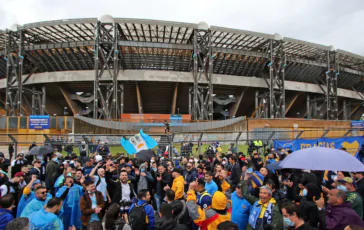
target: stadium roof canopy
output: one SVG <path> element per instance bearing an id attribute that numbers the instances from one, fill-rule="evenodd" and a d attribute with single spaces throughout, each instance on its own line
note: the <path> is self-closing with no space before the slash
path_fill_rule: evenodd
<path id="1" fill-rule="evenodd" d="M 288 62 L 285 71 L 285 79 L 293 81 L 317 83 L 323 80 L 328 67 L 327 60 L 328 51 L 332 51 L 334 47 L 317 44 L 286 37 L 282 38 L 277 34 L 267 34 L 249 31 L 211 26 L 214 58 L 213 72 L 219 74 L 262 77 L 268 63 L 270 54 L 268 47 L 271 41 L 282 39 Z M 151 20 L 115 18 L 115 22 L 121 33 L 118 43 L 123 59 L 121 63 L 123 69 L 143 69 L 191 72 L 192 65 L 194 29 L 198 29 L 198 24 L 185 23 Z M 94 51 L 95 28 L 98 18 L 61 20 L 33 23 L 17 26 L 17 31 L 22 30 L 23 34 L 25 58 L 23 74 L 30 74 L 35 68 L 35 72 L 45 72 L 79 70 L 87 70 L 94 69 Z M 336 60 L 339 64 L 338 87 L 349 89 L 353 87 L 364 92 L 363 78 L 364 74 L 364 57 L 338 49 L 336 53 Z M 10 37 L 8 31 L 0 31 L 0 56 L 4 57 L 7 42 Z M 6 61 L 1 57 L 0 64 L 0 78 L 4 78 L 6 74 Z M 19 40 L 19 33 L 12 32 L 12 37 Z M 16 53 L 19 48 L 10 46 L 11 51 Z"/>

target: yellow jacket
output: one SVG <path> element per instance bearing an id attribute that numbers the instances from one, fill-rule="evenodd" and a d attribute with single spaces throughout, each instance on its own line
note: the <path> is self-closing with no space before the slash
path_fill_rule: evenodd
<path id="1" fill-rule="evenodd" d="M 172 187 L 171 189 L 175 192 L 175 200 L 181 199 L 183 197 L 184 193 L 184 185 L 185 181 L 183 177 L 184 176 L 180 176 L 178 177 L 173 180 Z"/>
<path id="2" fill-rule="evenodd" d="M 219 214 L 213 209 L 201 209 L 201 207 L 196 204 L 196 196 L 194 191 L 190 189 L 187 193 L 187 201 L 186 205 L 187 205 L 190 217 L 191 217 L 196 225 L 200 227 L 201 230 L 216 230 L 218 225 L 223 222 L 227 221 L 231 221 L 231 202 L 229 202 L 229 207 L 226 208 L 227 211 L 226 214 Z M 217 193 L 221 193 L 222 194 L 221 192 L 216 192 L 214 195 Z"/>

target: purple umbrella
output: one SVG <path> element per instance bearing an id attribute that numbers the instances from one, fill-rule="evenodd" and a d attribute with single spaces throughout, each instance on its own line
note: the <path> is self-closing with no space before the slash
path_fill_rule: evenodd
<path id="1" fill-rule="evenodd" d="M 356 172 L 360 172 L 364 171 L 364 165 L 357 159 L 349 153 L 336 149 L 321 147 L 314 147 L 296 151 L 291 154 L 284 159 L 279 165 L 283 168 L 305 169 L 310 170 L 326 170 L 337 171 Z"/>

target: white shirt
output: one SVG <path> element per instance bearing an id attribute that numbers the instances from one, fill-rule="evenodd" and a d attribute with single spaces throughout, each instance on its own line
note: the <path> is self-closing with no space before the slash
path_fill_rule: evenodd
<path id="1" fill-rule="evenodd" d="M 123 184 L 125 183 L 121 183 L 122 195 L 121 200 L 125 200 L 130 201 L 130 193 L 131 193 L 129 184 L 127 183 Z"/>

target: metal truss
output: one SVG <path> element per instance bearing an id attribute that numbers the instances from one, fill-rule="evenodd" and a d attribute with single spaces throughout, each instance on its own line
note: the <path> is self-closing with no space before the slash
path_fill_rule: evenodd
<path id="1" fill-rule="evenodd" d="M 119 84 L 117 79 L 121 65 L 121 53 L 119 49 L 118 42 L 122 35 L 122 33 L 117 23 L 103 23 L 99 21 L 96 25 L 96 32 L 94 54 L 95 52 L 94 59 L 95 76 L 94 85 L 94 103 L 93 114 L 94 118 L 115 119 L 120 118 L 122 104 L 120 106 L 120 95 Z"/>
<path id="2" fill-rule="evenodd" d="M 194 83 L 193 87 L 192 106 L 192 118 L 195 120 L 213 120 L 213 84 L 212 80 L 213 70 L 213 64 L 211 32 L 210 30 L 206 30 L 194 29 L 194 40 L 193 69 L 192 67 Z"/>
<path id="3" fill-rule="evenodd" d="M 17 116 L 24 113 L 22 107 L 22 95 L 23 91 L 22 86 L 23 60 L 24 60 L 23 51 L 23 34 L 21 30 L 16 32 L 12 31 L 8 31 L 6 50 L 5 52 L 6 54 L 5 60 L 7 61 L 6 70 L 6 103 L 5 108 L 7 116 Z"/>
<path id="4" fill-rule="evenodd" d="M 270 62 L 268 63 L 269 71 L 269 79 L 264 75 L 264 79 L 269 89 L 269 118 L 285 118 L 285 90 L 284 85 L 285 77 L 286 59 L 286 55 L 284 50 L 284 46 L 282 41 L 277 41 L 271 40 L 269 46 L 270 58 Z"/>
<path id="5" fill-rule="evenodd" d="M 269 118 L 269 101 L 270 93 L 262 93 L 261 95 L 257 89 L 255 92 L 255 108 L 256 108 L 251 117 L 260 118 Z"/>
<path id="6" fill-rule="evenodd" d="M 339 64 L 337 60 L 337 53 L 334 51 L 327 51 L 326 55 L 327 67 L 327 71 L 325 71 L 325 81 L 319 80 L 316 82 L 321 89 L 325 97 L 318 97 L 311 100 L 311 106 L 310 106 L 312 113 L 313 118 L 332 120 L 338 120 L 339 113 L 338 109 L 337 82 L 339 74 Z M 344 115 L 347 113 L 344 111 Z"/>

